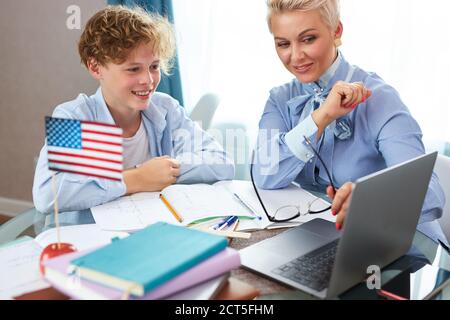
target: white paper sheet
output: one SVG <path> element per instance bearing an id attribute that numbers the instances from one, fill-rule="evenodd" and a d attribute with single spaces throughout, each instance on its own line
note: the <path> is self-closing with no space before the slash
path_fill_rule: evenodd
<path id="1" fill-rule="evenodd" d="M 31 238 L 29 240 L 16 243 L 0 248 L 0 299 L 11 299 L 15 296 L 49 287 L 48 283 L 43 280 L 39 271 L 39 258 L 43 248 Z"/>
<path id="2" fill-rule="evenodd" d="M 330 210 L 320 214 L 308 215 L 302 216 L 287 223 L 273 223 L 269 221 L 255 193 L 252 185 L 250 181 L 241 181 L 235 180 L 233 181 L 224 181 L 216 183 L 216 185 L 221 185 L 229 190 L 238 194 L 240 198 L 252 208 L 261 219 L 247 220 L 241 220 L 236 231 L 254 230 L 258 230 L 266 228 L 276 228 L 293 227 L 309 221 L 316 218 L 320 218 L 334 222 L 335 218 L 331 214 Z M 292 185 L 287 188 L 275 190 L 267 190 L 257 189 L 267 211 L 271 214 L 275 213 L 278 208 L 288 205 L 293 205 L 297 206 L 303 204 L 303 205 L 316 199 L 316 197 L 308 192 L 294 185 Z M 330 204 L 318 198 L 314 205 L 325 208 Z"/>
<path id="3" fill-rule="evenodd" d="M 269 221 L 264 212 L 249 181 L 223 181 L 214 184 L 215 190 L 200 184 L 187 186 L 183 185 L 173 185 L 167 192 L 168 199 L 175 208 L 181 208 L 180 213 L 189 211 L 189 217 L 185 217 L 184 225 L 188 224 L 192 219 L 203 217 L 197 213 L 201 211 L 211 213 L 210 215 L 218 215 L 227 216 L 235 212 L 242 216 L 255 217 L 249 211 L 234 198 L 232 194 L 236 193 L 250 208 L 254 208 L 260 219 L 240 219 L 237 231 L 254 230 L 261 230 L 265 228 L 275 228 L 292 227 L 316 218 L 321 218 L 334 221 L 334 218 L 329 211 L 319 214 L 302 216 L 288 223 L 273 223 Z M 153 223 L 160 221 L 180 225 L 161 200 L 157 191 L 152 193 L 140 193 L 120 198 L 112 202 L 95 207 L 91 209 L 95 221 L 103 230 L 118 230 L 132 232 L 143 228 Z M 316 197 L 300 188 L 293 185 L 287 188 L 278 190 L 258 190 L 268 212 L 273 213 L 281 206 L 290 205 L 298 205 L 313 201 Z M 321 203 L 325 209 L 329 204 L 320 198 L 317 203 Z M 227 192 L 220 191 L 225 188 Z"/>
<path id="4" fill-rule="evenodd" d="M 85 224 L 83 225 L 64 226 L 60 228 L 61 242 L 69 243 L 73 245 L 80 251 L 103 245 L 109 244 L 112 238 L 116 237 L 123 238 L 129 235 L 125 232 L 108 231 L 102 230 L 97 224 Z M 56 227 L 45 231 L 37 236 L 34 240 L 44 249 L 48 244 L 57 242 L 57 236 Z"/>
<path id="5" fill-rule="evenodd" d="M 167 188 L 162 191 L 168 201 L 185 220 L 181 223 L 178 222 L 159 197 L 159 192 L 149 193 L 139 193 L 129 196 L 122 197 L 111 202 L 92 208 L 91 211 L 95 221 L 103 230 L 118 230 L 132 232 L 143 228 L 149 225 L 160 221 L 180 225 L 187 225 L 196 220 L 209 217 L 220 216 L 224 217 L 232 215 L 246 216 L 253 217 L 251 213 L 237 201 L 229 191 L 222 187 L 217 187 L 204 184 L 196 184 L 192 185 L 173 185 Z"/>
<path id="6" fill-rule="evenodd" d="M 111 202 L 92 208 L 91 209 L 92 214 L 95 221 L 102 229 L 107 230 L 125 231 L 132 232 L 143 228 L 158 221 L 178 224 L 178 222 L 159 198 L 159 192 L 152 192 L 150 193 L 139 193 L 129 196 L 122 197 Z"/>

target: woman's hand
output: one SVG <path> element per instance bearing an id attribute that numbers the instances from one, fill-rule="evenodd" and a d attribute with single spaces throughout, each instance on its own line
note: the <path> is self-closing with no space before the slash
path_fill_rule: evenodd
<path id="1" fill-rule="evenodd" d="M 331 208 L 331 211 L 334 216 L 336 216 L 336 229 L 341 231 L 349 206 L 352 192 L 353 188 L 353 183 L 347 182 L 340 188 L 335 192 L 331 186 L 327 187 L 327 194 L 329 198 L 333 200 Z"/>
<path id="2" fill-rule="evenodd" d="M 147 161 L 137 168 L 128 170 L 123 173 L 124 177 L 124 181 L 127 187 L 127 194 L 132 194 L 138 192 L 148 192 L 159 191 L 168 186 L 176 182 L 176 178 L 180 175 L 180 162 L 168 156 L 164 156 L 162 157 L 156 157 L 148 161 Z"/>
<path id="3" fill-rule="evenodd" d="M 318 109 L 313 112 L 312 117 L 319 129 L 318 138 L 319 139 L 324 129 L 335 120 L 346 115 L 354 109 L 361 103 L 365 102 L 370 97 L 372 93 L 370 89 L 366 88 L 362 82 L 348 83 L 339 80 L 333 87 L 327 98 Z"/>

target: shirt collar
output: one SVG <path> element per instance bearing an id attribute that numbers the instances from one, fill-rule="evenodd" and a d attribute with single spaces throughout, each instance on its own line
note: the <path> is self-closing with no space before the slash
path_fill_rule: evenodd
<path id="1" fill-rule="evenodd" d="M 100 122 L 106 123 L 109 124 L 115 124 L 115 122 L 106 104 L 105 100 L 103 96 L 101 87 L 99 87 L 94 95 L 94 99 L 96 106 L 96 119 Z"/>
<path id="2" fill-rule="evenodd" d="M 347 65 L 343 56 L 341 52 L 338 49 L 338 53 L 337 57 L 333 63 L 317 81 L 309 83 L 303 84 L 297 81 L 297 83 L 299 86 L 304 88 L 307 92 L 312 93 L 319 93 L 331 89 L 331 87 L 334 83 L 333 79 L 336 79 L 337 76 L 343 72 L 346 72 L 342 69 L 347 69 Z"/>
<path id="3" fill-rule="evenodd" d="M 342 60 L 342 56 L 339 50 L 336 52 L 338 52 L 337 57 L 333 63 L 328 69 L 320 78 L 318 82 L 318 83 L 321 88 L 325 88 L 327 87 L 329 82 L 334 76 L 340 65 Z"/>
<path id="4" fill-rule="evenodd" d="M 294 114 L 299 114 L 304 106 L 305 103 L 314 97 L 322 97 L 326 96 L 334 84 L 339 80 L 345 80 L 351 67 L 339 50 L 338 55 L 336 59 L 323 75 L 317 81 L 309 83 L 302 83 L 295 79 L 293 83 L 296 88 L 295 93 L 291 99 L 287 103 L 287 104 Z"/>

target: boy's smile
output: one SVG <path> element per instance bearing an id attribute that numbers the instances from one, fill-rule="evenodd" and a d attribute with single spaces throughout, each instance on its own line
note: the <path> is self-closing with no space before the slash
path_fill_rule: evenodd
<path id="1" fill-rule="evenodd" d="M 143 100 L 148 100 L 149 97 L 151 92 L 152 92 L 152 90 L 148 90 L 146 91 L 132 91 L 132 93 L 136 95 L 139 98 Z"/>

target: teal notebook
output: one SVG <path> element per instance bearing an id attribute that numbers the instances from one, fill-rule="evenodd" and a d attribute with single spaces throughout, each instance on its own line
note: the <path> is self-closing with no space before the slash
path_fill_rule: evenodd
<path id="1" fill-rule="evenodd" d="M 110 244 L 82 257 L 75 259 L 71 263 L 77 274 L 83 278 L 115 288 L 121 289 L 129 293 L 140 296 L 203 261 L 227 247 L 228 242 L 225 238 L 185 227 L 159 222 L 131 235 L 126 238 L 114 241 Z"/>

